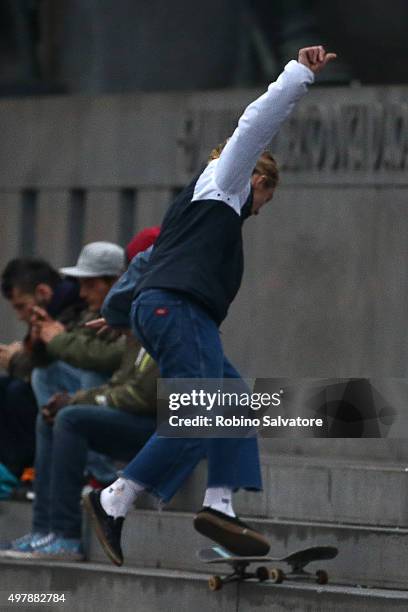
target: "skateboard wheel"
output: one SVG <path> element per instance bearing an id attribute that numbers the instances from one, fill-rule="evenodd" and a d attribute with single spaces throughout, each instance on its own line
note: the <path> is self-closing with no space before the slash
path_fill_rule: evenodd
<path id="1" fill-rule="evenodd" d="M 283 571 L 277 568 L 272 568 L 269 573 L 269 577 L 272 582 L 276 584 L 282 583 L 284 579 L 284 575 Z"/>
<path id="2" fill-rule="evenodd" d="M 221 578 L 218 576 L 211 576 L 208 581 L 208 585 L 210 590 L 212 591 L 216 591 L 221 589 L 223 585 Z"/>
<path id="3" fill-rule="evenodd" d="M 329 578 L 327 572 L 324 570 L 317 570 L 316 573 L 316 582 L 319 584 L 327 584 Z"/>
<path id="4" fill-rule="evenodd" d="M 263 582 L 269 579 L 269 572 L 267 568 L 263 566 L 257 568 L 255 573 L 260 582 Z"/>

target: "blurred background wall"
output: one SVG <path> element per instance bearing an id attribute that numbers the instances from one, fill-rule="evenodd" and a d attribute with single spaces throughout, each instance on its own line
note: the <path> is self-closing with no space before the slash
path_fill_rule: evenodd
<path id="1" fill-rule="evenodd" d="M 295 55 L 299 47 L 321 42 L 338 51 L 340 60 L 322 78 L 328 82 L 401 83 L 408 81 L 406 71 L 408 7 L 406 0 L 394 0 L 390 3 L 374 0 L 354 0 L 350 2 L 314 0 L 209 0 L 205 2 L 148 0 L 0 0 L 0 92 L 21 94 L 57 92 L 119 92 L 141 90 L 177 90 L 260 85 L 277 74 L 284 63 Z"/>
<path id="2" fill-rule="evenodd" d="M 16 255 L 41 255 L 57 266 L 73 264 L 83 243 L 104 238 L 125 244 L 135 231 L 147 225 L 159 223 L 171 198 L 201 165 L 210 149 L 230 134 L 242 109 L 281 68 L 300 46 L 322 41 L 340 54 L 340 60 L 303 102 L 271 147 L 282 166 L 282 183 L 273 202 L 245 225 L 247 264 L 243 288 L 223 329 L 226 349 L 247 376 L 405 376 L 408 353 L 405 326 L 408 298 L 405 265 L 407 259 L 408 117 L 405 63 L 408 45 L 403 24 L 407 23 L 407 3 L 394 0 L 391 14 L 377 1 L 354 0 L 352 8 L 334 0 L 329 6 L 316 0 L 193 3 L 150 1 L 4 0 L 0 1 L 0 188 L 0 266 Z M 3 298 L 0 303 L 0 341 L 11 340 L 22 333 Z"/>

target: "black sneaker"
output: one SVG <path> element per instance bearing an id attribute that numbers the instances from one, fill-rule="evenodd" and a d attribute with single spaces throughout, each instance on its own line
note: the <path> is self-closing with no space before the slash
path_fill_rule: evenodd
<path id="1" fill-rule="evenodd" d="M 113 563 L 119 566 L 123 565 L 123 556 L 120 541 L 124 517 L 115 518 L 107 514 L 100 503 L 100 499 L 101 491 L 92 491 L 83 498 L 84 507 L 90 516 L 95 529 L 96 534 L 104 550 Z"/>
<path id="2" fill-rule="evenodd" d="M 203 535 L 211 539 L 232 553 L 239 556 L 263 556 L 267 555 L 270 549 L 270 545 L 267 539 L 263 535 L 247 525 L 237 517 L 232 517 L 209 507 L 203 507 L 201 511 L 197 514 L 194 520 L 194 526 L 197 531 Z"/>

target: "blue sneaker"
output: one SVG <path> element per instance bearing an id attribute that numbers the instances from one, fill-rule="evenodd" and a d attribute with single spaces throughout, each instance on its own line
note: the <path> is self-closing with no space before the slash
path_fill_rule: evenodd
<path id="1" fill-rule="evenodd" d="M 32 532 L 34 533 L 29 533 L 9 543 L 8 547 L 0 551 L 1 556 L 9 558 L 20 558 L 18 559 L 30 558 L 30 555 L 37 546 L 42 546 L 50 540 L 52 534 L 47 534 L 39 532 Z"/>
<path id="2" fill-rule="evenodd" d="M 54 533 L 51 540 L 39 547 L 36 547 L 30 554 L 29 558 L 34 559 L 41 559 L 45 560 L 49 559 L 67 561 L 84 561 L 84 556 L 80 539 L 70 539 L 57 536 Z"/>

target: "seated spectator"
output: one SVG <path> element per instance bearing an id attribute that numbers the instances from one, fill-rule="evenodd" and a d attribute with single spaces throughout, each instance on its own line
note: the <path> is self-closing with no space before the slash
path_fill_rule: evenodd
<path id="1" fill-rule="evenodd" d="M 39 406 L 44 407 L 56 392 L 65 391 L 72 393 L 80 389 L 97 386 L 108 380 L 111 374 L 119 367 L 124 349 L 124 338 L 118 338 L 116 334 L 99 336 L 91 329 L 85 326 L 86 322 L 96 317 L 109 290 L 124 270 L 125 258 L 124 250 L 117 245 L 107 242 L 95 242 L 85 246 L 81 252 L 76 266 L 60 269 L 61 273 L 78 279 L 80 284 L 80 296 L 87 303 L 87 308 L 82 314 L 81 319 L 71 326 L 50 319 L 45 312 L 35 307 L 32 322 L 35 334 L 44 343 L 50 364 L 46 367 L 35 368 L 32 375 L 32 385 Z"/>
<path id="2" fill-rule="evenodd" d="M 87 389 L 104 384 L 119 366 L 125 349 L 124 343 L 125 339 L 114 334 L 98 336 L 94 330 L 85 327 L 85 323 L 97 316 L 105 297 L 109 290 L 124 270 L 125 256 L 124 250 L 117 245 L 107 242 L 95 242 L 87 245 L 81 250 L 76 267 L 61 268 L 60 273 L 79 279 L 80 295 L 85 301 L 88 307 L 82 314 L 82 318 L 73 325 L 64 325 L 57 321 L 50 320 L 46 313 L 39 308 L 34 308 L 32 320 L 34 334 L 45 343 L 49 366 L 34 369 L 32 375 L 32 387 L 40 408 L 44 407 L 54 394 L 62 391 L 73 393 L 81 389 Z M 87 469 L 98 481 L 108 484 L 115 477 L 116 471 L 110 461 L 97 453 L 89 452 Z M 41 469 L 41 454 L 36 453 L 35 464 L 36 472 Z M 37 427 L 42 419 L 39 415 Z M 34 488 L 37 495 L 37 482 Z"/>
<path id="3" fill-rule="evenodd" d="M 8 374 L 0 377 L 0 461 L 14 474 L 19 477 L 25 467 L 34 464 L 35 422 L 38 410 L 30 382 L 33 366 L 44 364 L 45 356 L 45 345 L 41 340 L 33 338 L 30 320 L 33 306 L 42 307 L 50 320 L 60 321 L 64 325 L 77 320 L 85 306 L 79 295 L 79 283 L 73 279 L 65 279 L 44 260 L 31 258 L 18 258 L 10 261 L 2 272 L 1 281 L 1 290 L 4 297 L 9 300 L 19 320 L 28 324 L 28 331 L 24 341 L 0 345 L 0 365 Z"/>
<path id="4" fill-rule="evenodd" d="M 155 429 L 156 383 L 158 372 L 156 365 L 137 340 L 127 333 L 127 345 L 120 367 L 108 383 L 93 389 L 77 391 L 72 397 L 65 393 L 55 394 L 43 409 L 38 421 L 37 436 L 37 452 L 38 460 L 36 494 L 36 501 L 34 505 L 32 533 L 12 542 L 4 554 L 10 557 L 79 560 L 83 558 L 80 539 L 81 527 L 80 494 L 83 482 L 83 475 L 88 449 L 109 454 L 113 458 L 126 461 L 143 446 Z"/>
<path id="5" fill-rule="evenodd" d="M 155 363 L 135 339 L 130 336 L 121 366 L 108 383 L 97 388 L 78 392 L 71 397 L 61 395 L 55 396 L 48 406 L 43 409 L 37 430 L 37 445 L 38 467 L 36 471 L 36 496 L 33 509 L 32 532 L 12 542 L 2 554 L 8 557 L 54 559 L 75 561 L 84 559 L 81 543 L 81 516 L 80 497 L 83 484 L 83 475 L 89 449 L 107 454 L 113 459 L 127 461 L 141 449 L 155 430 L 156 386 L 158 371 Z"/>

